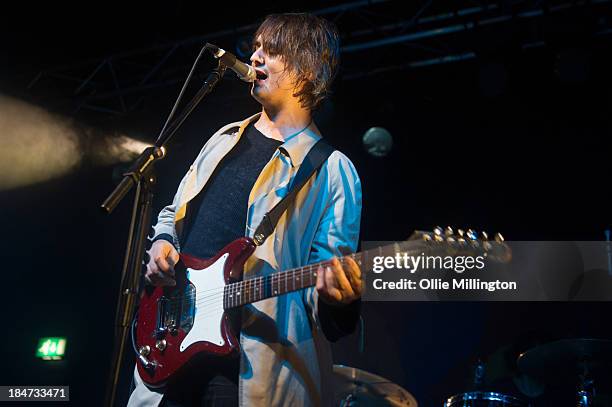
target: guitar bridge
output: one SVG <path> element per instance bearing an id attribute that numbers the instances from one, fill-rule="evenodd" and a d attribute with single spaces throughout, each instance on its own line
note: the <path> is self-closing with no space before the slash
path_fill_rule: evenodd
<path id="1" fill-rule="evenodd" d="M 157 309 L 156 337 L 160 339 L 168 333 L 175 334 L 180 329 L 188 333 L 194 323 L 195 309 L 195 287 L 191 284 L 187 284 L 184 288 L 175 290 L 170 297 L 163 296 L 159 298 Z"/>

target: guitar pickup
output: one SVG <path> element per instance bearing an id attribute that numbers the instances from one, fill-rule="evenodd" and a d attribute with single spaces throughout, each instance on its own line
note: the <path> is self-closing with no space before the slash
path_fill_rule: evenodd
<path id="1" fill-rule="evenodd" d="M 196 295 L 195 288 L 192 284 L 188 284 L 185 288 L 182 299 L 180 318 L 180 326 L 184 331 L 189 332 L 194 323 L 195 309 L 195 305 Z"/>
<path id="2" fill-rule="evenodd" d="M 155 333 L 156 337 L 161 338 L 166 334 L 167 330 L 167 325 L 166 320 L 169 302 L 168 298 L 161 296 L 158 301 L 157 312 L 157 317 Z"/>

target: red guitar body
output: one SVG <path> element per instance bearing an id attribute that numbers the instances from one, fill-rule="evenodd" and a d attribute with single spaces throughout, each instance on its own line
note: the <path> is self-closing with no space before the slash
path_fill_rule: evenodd
<path id="1" fill-rule="evenodd" d="M 214 257 L 206 260 L 202 260 L 185 254 L 180 254 L 180 262 L 175 269 L 177 286 L 157 287 L 147 286 L 141 296 L 136 331 L 136 345 L 140 355 L 137 361 L 137 368 L 143 381 L 150 386 L 155 387 L 161 386 L 182 367 L 197 356 L 205 355 L 214 356 L 226 356 L 239 349 L 239 342 L 232 330 L 229 312 L 226 308 L 226 285 L 242 279 L 244 264 L 254 251 L 256 246 L 250 238 L 240 238 L 229 244 Z"/>

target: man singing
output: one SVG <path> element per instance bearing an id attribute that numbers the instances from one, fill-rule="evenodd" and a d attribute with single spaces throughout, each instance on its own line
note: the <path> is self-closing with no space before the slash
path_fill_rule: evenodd
<path id="1" fill-rule="evenodd" d="M 192 366 L 161 389 L 149 389 L 135 371 L 135 387 L 128 406 L 311 406 L 330 405 L 332 362 L 329 342 L 353 331 L 358 319 L 362 285 L 360 268 L 349 258 L 341 263 L 335 257 L 357 249 L 361 207 L 360 181 L 353 165 L 341 152 L 334 151 L 320 169 L 307 182 L 276 226 L 274 232 L 246 263 L 244 274 L 245 279 L 335 258 L 329 267 L 318 269 L 316 286 L 243 306 L 237 326 L 240 342 L 240 353 L 237 357 L 211 361 L 202 366 Z M 309 150 L 321 137 L 311 115 L 327 95 L 338 66 L 339 56 L 338 33 L 330 22 L 309 14 L 282 14 L 268 16 L 254 35 L 254 51 L 250 59 L 258 74 L 250 93 L 262 106 L 261 112 L 243 121 L 224 126 L 208 140 L 180 184 L 172 204 L 160 211 L 144 280 L 153 285 L 175 285 L 173 265 L 181 252 L 201 258 L 211 258 L 228 243 L 242 236 L 252 237 L 264 214 L 283 198 Z"/>

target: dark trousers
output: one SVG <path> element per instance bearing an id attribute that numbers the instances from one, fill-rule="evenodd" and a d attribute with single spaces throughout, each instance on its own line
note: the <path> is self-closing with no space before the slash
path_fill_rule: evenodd
<path id="1" fill-rule="evenodd" d="M 203 366 L 191 367 L 170 383 L 166 387 L 160 406 L 167 407 L 238 407 L 238 384 L 239 360 L 235 359 L 208 362 Z"/>

